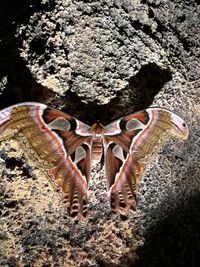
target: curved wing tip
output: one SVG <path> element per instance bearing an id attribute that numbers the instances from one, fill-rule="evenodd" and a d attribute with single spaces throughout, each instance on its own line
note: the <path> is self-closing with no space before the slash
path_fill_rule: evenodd
<path id="1" fill-rule="evenodd" d="M 189 133 L 189 129 L 187 125 L 183 119 L 177 115 L 173 113 L 171 113 L 171 117 L 173 125 L 173 133 L 177 136 L 184 140 L 186 140 L 188 137 Z"/>
<path id="2" fill-rule="evenodd" d="M 168 113 L 170 116 L 171 121 L 172 125 L 172 129 L 171 130 L 172 134 L 173 134 L 178 137 L 184 140 L 186 140 L 188 137 L 189 133 L 189 129 L 187 125 L 183 119 L 181 117 L 174 113 L 170 110 L 166 108 L 162 107 L 153 107 L 151 108 L 145 110 L 148 111 L 152 111 L 151 110 L 159 111 L 161 110 Z"/>

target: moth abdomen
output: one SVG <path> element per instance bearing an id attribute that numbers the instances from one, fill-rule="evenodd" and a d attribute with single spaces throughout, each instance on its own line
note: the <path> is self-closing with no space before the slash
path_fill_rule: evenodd
<path id="1" fill-rule="evenodd" d="M 92 159 L 96 162 L 100 162 L 102 157 L 103 151 L 102 138 L 100 137 L 94 137 L 93 140 L 92 149 L 92 153 L 93 157 Z"/>

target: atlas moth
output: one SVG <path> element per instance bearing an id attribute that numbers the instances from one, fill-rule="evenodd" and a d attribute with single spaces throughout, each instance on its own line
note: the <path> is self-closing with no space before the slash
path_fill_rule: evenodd
<path id="1" fill-rule="evenodd" d="M 98 122 L 90 126 L 67 114 L 41 103 L 27 102 L 14 105 L 0 111 L 0 141 L 7 139 L 13 138 L 17 140 L 31 159 L 35 162 L 36 166 L 44 170 L 62 192 L 68 204 L 69 215 L 73 217 L 77 216 L 84 220 L 87 214 L 87 191 L 90 178 L 90 174 L 91 164 L 104 160 L 108 194 L 112 210 L 125 215 L 130 208 L 135 208 L 136 202 L 136 187 L 143 171 L 152 156 L 169 136 L 174 135 L 183 139 L 187 139 L 189 131 L 185 122 L 178 116 L 172 112 L 164 108 L 154 107 L 125 116 L 105 126 Z"/>

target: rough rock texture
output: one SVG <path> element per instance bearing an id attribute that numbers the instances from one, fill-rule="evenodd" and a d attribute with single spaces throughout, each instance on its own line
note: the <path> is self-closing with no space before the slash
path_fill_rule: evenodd
<path id="1" fill-rule="evenodd" d="M 93 169 L 90 190 L 89 217 L 87 223 L 81 223 L 68 217 L 60 192 L 56 191 L 40 170 L 36 169 L 14 141 L 2 142 L 0 148 L 0 266 L 109 266 L 135 266 L 139 267 L 174 266 L 200 266 L 200 139 L 199 131 L 200 117 L 200 50 L 199 46 L 200 8 L 198 1 L 167 1 L 163 0 L 133 1 L 98 1 L 34 0 L 15 1 L 9 0 L 0 0 L 0 108 L 23 101 L 33 101 L 44 102 L 67 112 L 90 124 L 97 120 L 105 124 L 123 115 L 153 105 L 166 107 L 180 114 L 189 125 L 190 135 L 188 141 L 182 142 L 172 139 L 166 144 L 144 174 L 138 189 L 138 201 L 137 210 L 122 218 L 111 213 L 106 197 L 104 171 L 98 166 Z"/>

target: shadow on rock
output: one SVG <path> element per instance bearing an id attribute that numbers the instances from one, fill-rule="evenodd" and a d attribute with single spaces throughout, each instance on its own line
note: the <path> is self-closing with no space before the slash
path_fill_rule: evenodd
<path id="1" fill-rule="evenodd" d="M 183 203 L 183 205 L 179 206 L 173 213 L 169 214 L 167 218 L 162 219 L 154 227 L 150 228 L 146 237 L 145 245 L 138 251 L 139 258 L 136 263 L 135 267 L 166 267 L 176 267 L 184 267 L 188 266 L 195 267 L 199 266 L 200 260 L 200 193 L 191 196 L 187 203 Z"/>
<path id="2" fill-rule="evenodd" d="M 174 164 L 174 168 L 173 176 L 177 178 L 171 180 L 170 186 L 174 190 L 169 190 L 167 194 L 163 191 L 163 196 L 165 196 L 160 204 L 154 208 L 147 208 L 146 219 L 146 230 L 144 246 L 137 251 L 139 257 L 134 267 L 188 267 L 186 266 L 195 267 L 200 266 L 200 187 L 199 142 L 199 138 L 197 126 L 192 126 L 191 124 L 189 139 L 185 145 L 182 152 L 178 158 L 176 154 L 169 153 L 166 149 L 166 155 L 168 155 L 168 159 Z M 166 186 L 164 182 L 162 186 Z"/>
<path id="3" fill-rule="evenodd" d="M 164 84 L 172 79 L 172 76 L 169 69 L 162 69 L 154 63 L 150 63 L 140 68 L 142 69 L 134 76 L 129 79 L 129 84 L 121 91 L 107 104 L 99 105 L 95 102 L 90 102 L 86 104 L 82 102 L 80 98 L 74 93 L 68 91 L 65 97 L 65 99 L 55 100 L 55 106 L 60 106 L 56 101 L 61 101 L 65 103 L 64 111 L 76 117 L 82 121 L 91 125 L 97 121 L 99 121 L 104 125 L 108 124 L 113 120 L 117 119 L 125 115 L 144 109 L 148 108 L 152 103 L 155 97 L 162 88 Z"/>
<path id="4" fill-rule="evenodd" d="M 27 0 L 18 1 L 6 0 L 2 0 L 0 3 L 0 59 L 1 63 L 0 68 L 0 80 L 6 79 L 5 86 L 2 90 L 2 92 L 0 95 L 0 109 L 15 103 L 26 101 L 35 100 L 35 101 L 41 96 L 47 94 L 47 90 L 37 83 L 21 58 L 19 54 L 19 43 L 23 40 L 19 40 L 16 36 L 16 31 L 17 27 L 21 24 L 26 24 L 34 12 L 51 9 L 53 7 L 49 4 L 43 5 L 40 0 L 33 1 Z M 43 92 L 45 89 L 45 93 Z"/>

